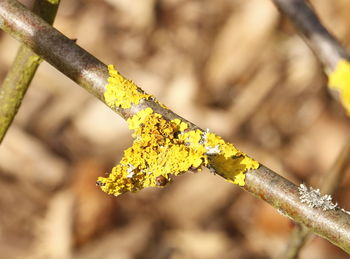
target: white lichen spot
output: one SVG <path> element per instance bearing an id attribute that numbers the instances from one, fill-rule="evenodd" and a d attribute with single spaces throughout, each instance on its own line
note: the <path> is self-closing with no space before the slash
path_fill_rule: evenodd
<path id="1" fill-rule="evenodd" d="M 127 178 L 132 178 L 135 174 L 134 169 L 135 171 L 135 167 L 131 164 L 128 164 L 127 174 Z"/>
<path id="2" fill-rule="evenodd" d="M 326 194 L 322 196 L 319 189 L 315 189 L 311 187 L 307 187 L 306 185 L 302 184 L 298 187 L 299 195 L 299 199 L 300 199 L 302 203 L 306 203 L 309 207 L 322 209 L 323 211 L 332 210 L 333 210 L 338 206 L 337 203 L 333 203 L 331 195 Z"/>
<path id="3" fill-rule="evenodd" d="M 207 155 L 215 155 L 220 154 L 221 150 L 220 149 L 220 145 L 210 146 L 211 145 L 206 146 L 208 143 L 208 134 L 211 133 L 209 128 L 205 128 L 207 129 L 202 133 L 201 138 L 199 142 L 199 144 L 205 146 L 206 152 L 204 153 Z"/>
<path id="4" fill-rule="evenodd" d="M 220 153 L 220 146 L 218 145 L 214 146 L 216 147 L 212 147 L 208 146 L 210 147 L 205 147 L 207 151 L 205 154 L 208 155 L 215 155 Z"/>
<path id="5" fill-rule="evenodd" d="M 204 131 L 201 137 L 201 141 L 200 139 L 199 144 L 204 145 L 207 143 L 207 135 L 210 131 L 208 127 L 205 132 Z"/>

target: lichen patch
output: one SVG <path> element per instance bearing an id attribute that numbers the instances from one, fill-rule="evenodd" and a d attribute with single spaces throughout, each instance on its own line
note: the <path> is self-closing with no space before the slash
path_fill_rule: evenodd
<path id="1" fill-rule="evenodd" d="M 116 196 L 129 191 L 137 191 L 147 187 L 162 187 L 171 182 L 172 176 L 176 176 L 192 169 L 198 169 L 200 170 L 201 166 L 206 166 L 223 176 L 228 181 L 241 186 L 245 185 L 245 171 L 258 168 L 259 164 L 254 160 L 238 150 L 231 144 L 226 142 L 220 137 L 210 132 L 197 129 L 189 130 L 189 125 L 180 119 L 175 119 L 170 121 L 166 119 L 160 114 L 155 112 L 149 107 L 140 111 L 127 120 L 129 128 L 134 131 L 133 135 L 134 141 L 132 146 L 124 151 L 124 155 L 119 164 L 114 167 L 108 177 L 99 177 L 97 184 L 105 192 Z M 114 84 L 112 88 L 107 86 L 105 98 L 109 100 L 111 104 L 124 108 L 149 96 L 138 91 L 138 86 L 132 86 L 128 93 L 116 93 L 119 91 L 125 91 L 126 85 L 129 87 L 131 83 L 120 77 L 120 74 L 114 70 L 113 66 L 109 66 L 110 72 L 109 84 Z M 130 101 L 126 103 L 123 97 L 127 96 L 136 91 L 136 96 Z"/>
<path id="2" fill-rule="evenodd" d="M 321 209 L 324 211 L 330 210 L 334 210 L 338 206 L 337 203 L 333 203 L 331 195 L 325 194 L 327 195 L 321 195 L 321 193 L 319 189 L 315 189 L 312 187 L 308 187 L 304 184 L 300 184 L 298 188 L 299 194 L 299 199 L 300 199 L 302 203 L 306 203 L 309 207 L 314 208 Z"/>
<path id="3" fill-rule="evenodd" d="M 108 81 L 104 95 L 105 102 L 109 107 L 113 108 L 117 107 L 125 109 L 130 108 L 134 104 L 139 104 L 142 99 L 147 99 L 152 96 L 145 93 L 132 81 L 125 78 L 115 69 L 113 65 L 108 65 L 109 76 Z"/>
<path id="4" fill-rule="evenodd" d="M 342 59 L 338 63 L 335 70 L 329 75 L 329 83 L 328 83 L 331 89 L 335 89 L 339 92 L 339 96 L 342 103 L 348 114 L 349 116 L 350 114 L 350 62 L 346 60 Z"/>

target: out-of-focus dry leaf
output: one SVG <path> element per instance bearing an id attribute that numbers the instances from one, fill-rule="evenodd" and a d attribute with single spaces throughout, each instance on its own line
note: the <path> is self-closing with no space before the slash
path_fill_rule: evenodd
<path id="1" fill-rule="evenodd" d="M 94 241 L 90 246 L 84 248 L 77 252 L 74 258 L 79 259 L 111 258 L 120 259 L 127 259 L 138 258 L 136 257 L 145 247 L 152 236 L 152 224 L 151 220 L 146 220 L 140 219 L 134 221 L 133 224 L 128 225 L 122 228 L 115 229 L 111 229 L 111 231 L 99 239 Z"/>
<path id="2" fill-rule="evenodd" d="M 170 232 L 166 234 L 166 243 L 175 250 L 175 258 L 179 258 L 212 259 L 220 257 L 221 258 L 229 258 L 225 256 L 230 253 L 232 257 L 232 250 L 234 250 L 235 245 L 231 244 L 228 237 L 221 232 L 210 231 L 210 232 L 203 231 L 197 230 L 189 230 L 185 231 L 177 230 L 179 231 Z"/>
<path id="3" fill-rule="evenodd" d="M 111 228 L 113 224 L 113 219 L 118 217 L 118 212 L 115 207 L 116 199 L 112 196 L 107 197 L 100 189 L 96 187 L 96 178 L 106 171 L 106 169 L 99 161 L 92 159 L 83 159 L 76 164 L 72 172 L 74 176 L 71 181 L 72 183 L 71 188 L 74 199 L 74 218 L 73 223 L 74 237 L 75 245 L 80 246 L 93 239 L 98 234 L 100 234 L 105 231 L 108 227 Z"/>
<path id="4" fill-rule="evenodd" d="M 285 85 L 292 94 L 301 94 L 306 88 L 310 87 L 318 73 L 318 64 L 313 54 L 306 44 L 298 36 L 294 36 L 285 43 L 285 52 L 288 59 L 287 76 Z"/>
<path id="5" fill-rule="evenodd" d="M 73 241 L 71 228 L 73 223 L 73 211 L 74 205 L 72 192 L 64 191 L 55 195 L 51 200 L 45 217 L 43 220 L 38 222 L 37 235 L 37 240 L 36 249 L 32 256 L 29 254 L 27 258 L 35 258 L 39 259 L 43 258 L 57 259 L 70 258 L 72 253 L 72 241 Z"/>
<path id="6" fill-rule="evenodd" d="M 36 241 L 34 235 L 36 228 L 35 222 L 41 219 L 45 210 L 47 198 L 44 196 L 48 194 L 27 182 L 14 179 L 13 177 L 5 177 L 0 170 L 0 188 L 1 192 L 0 199 L 0 205 L 1 209 L 0 218 L 0 258 L 23 258 L 27 255 L 29 251 L 32 251 L 33 245 Z"/>
<path id="7" fill-rule="evenodd" d="M 245 87 L 236 98 L 236 100 L 230 108 L 230 112 L 234 120 L 232 120 L 231 129 L 233 135 L 236 130 L 237 131 L 241 124 L 245 122 L 258 108 L 262 103 L 272 89 L 276 84 L 279 76 L 276 72 L 276 67 L 273 65 L 267 64 L 258 71 L 256 76 Z"/>
<path id="8" fill-rule="evenodd" d="M 2 54 L 1 57 L 1 64 L 2 66 L 7 68 L 8 69 L 11 65 L 15 57 L 16 53 L 17 50 L 20 45 L 17 41 L 8 35 L 5 34 L 2 38 L 1 42 L 0 43 L 0 50 Z"/>
<path id="9" fill-rule="evenodd" d="M 339 259 L 347 258 L 348 254 L 337 248 L 329 242 L 328 241 L 316 236 L 314 236 L 300 252 L 300 256 L 298 256 L 302 259 L 326 259 L 330 258 Z"/>
<path id="10" fill-rule="evenodd" d="M 159 203 L 159 207 L 160 213 L 166 217 L 169 221 L 173 221 L 173 224 L 179 227 L 190 227 L 197 226 L 206 221 L 210 216 L 215 214 L 223 206 L 224 206 L 228 199 L 233 199 L 235 194 L 238 189 L 230 184 L 224 182 L 219 178 L 204 172 L 193 175 L 186 175 L 176 178 L 176 188 L 170 188 Z M 192 202 L 196 200 L 202 202 Z"/>
<path id="11" fill-rule="evenodd" d="M 273 207 L 268 204 L 260 202 L 258 206 L 255 207 L 252 221 L 255 222 L 255 226 L 259 228 L 268 235 L 286 236 L 291 231 L 293 224 L 291 220 L 285 216 L 277 212 Z"/>
<path id="12" fill-rule="evenodd" d="M 115 117 L 117 116 L 113 111 L 107 110 L 105 106 L 100 101 L 96 100 L 91 100 L 85 107 L 84 109 L 79 111 L 76 115 L 76 117 L 73 123 L 75 130 L 77 130 L 80 135 L 84 137 L 95 145 L 111 145 L 114 139 L 116 140 L 121 137 L 129 134 L 130 131 L 128 130 L 127 125 L 121 118 Z"/>
<path id="13" fill-rule="evenodd" d="M 226 23 L 217 36 L 209 59 L 206 68 L 206 81 L 208 86 L 212 88 L 212 91 L 219 91 L 226 87 L 229 81 L 235 81 L 256 66 L 256 61 L 268 42 L 268 39 L 277 23 L 278 16 L 278 12 L 271 2 L 267 1 L 253 0 L 255 1 L 245 1 L 241 3 L 240 8 L 231 14 Z"/>
<path id="14" fill-rule="evenodd" d="M 187 118 L 192 119 L 196 118 L 198 114 L 196 111 L 196 106 L 194 103 L 195 97 L 197 90 L 198 84 L 197 86 L 197 81 L 194 75 L 191 71 L 191 67 L 187 69 L 178 69 L 178 75 L 173 78 L 168 84 L 167 94 L 164 98 L 165 103 L 170 107 L 175 110 L 180 114 L 185 115 L 186 113 Z M 189 66 L 183 65 L 187 68 Z"/>
<path id="15" fill-rule="evenodd" d="M 87 8 L 86 11 L 81 13 L 81 17 L 79 17 L 80 25 L 76 26 L 74 36 L 77 40 L 77 43 L 97 57 L 101 58 L 107 53 L 104 51 L 105 39 L 105 32 L 104 27 L 106 26 L 106 22 L 105 18 L 109 16 L 108 8 L 103 1 L 99 1 L 94 4 L 94 8 Z M 99 45 L 101 47 L 95 47 Z"/>
<path id="16" fill-rule="evenodd" d="M 348 134 L 347 126 L 336 125 L 333 123 L 334 119 L 327 116 L 328 115 L 324 115 L 314 122 L 313 126 L 294 139 L 290 146 L 285 148 L 285 154 L 283 158 L 289 169 L 293 170 L 294 173 L 303 179 L 307 179 L 314 174 L 318 175 L 322 174 L 322 168 L 329 168 L 330 166 L 341 149 L 344 142 Z M 327 149 L 330 152 L 322 152 Z M 304 169 L 308 168 L 308 170 Z"/>
<path id="17" fill-rule="evenodd" d="M 48 189 L 52 189 L 59 186 L 63 181 L 67 173 L 67 165 L 65 161 L 51 153 L 39 140 L 31 136 L 14 126 L 12 126 L 9 130 L 0 148 L 0 168 L 10 174 L 24 181 L 28 181 Z"/>
<path id="18" fill-rule="evenodd" d="M 153 24 L 154 20 L 154 15 L 156 0 L 135 0 L 131 1 L 125 0 L 105 0 L 110 4 L 120 10 L 124 15 L 124 20 L 120 21 L 121 23 L 131 27 L 141 29 L 145 29 Z"/>

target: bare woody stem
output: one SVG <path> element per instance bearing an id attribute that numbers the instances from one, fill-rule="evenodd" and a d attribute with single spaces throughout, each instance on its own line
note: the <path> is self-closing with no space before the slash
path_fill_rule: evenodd
<path id="1" fill-rule="evenodd" d="M 272 0 L 282 14 L 288 17 L 296 27 L 315 54 L 324 67 L 327 74 L 334 70 L 339 60 L 344 59 L 350 60 L 350 56 L 341 44 L 336 39 L 322 24 L 310 5 L 310 4 L 303 0 Z"/>
<path id="2" fill-rule="evenodd" d="M 2 0 L 0 3 L 0 27 L 18 40 L 24 43 L 40 56 L 92 94 L 105 103 L 103 95 L 106 89 L 108 74 L 106 65 L 75 44 L 74 42 L 53 28 L 38 17 L 33 14 L 15 0 Z M 324 211 L 310 207 L 300 201 L 297 186 L 275 173 L 271 170 L 262 165 L 256 170 L 248 171 L 246 175 L 246 184 L 243 188 L 258 197 L 268 202 L 282 213 L 299 223 L 304 224 L 317 234 L 327 239 L 350 254 L 350 215 L 340 210 L 334 210 Z M 162 115 L 165 119 L 170 120 L 177 118 L 186 121 L 191 129 L 199 129 L 196 125 L 185 120 L 171 111 L 163 108 L 157 103 L 151 100 L 144 100 L 139 105 L 135 105 L 128 109 L 115 108 L 114 110 L 125 119 L 131 116 L 142 109 L 149 107 L 158 113 Z M 220 176 L 222 172 L 217 171 Z"/>
<path id="3" fill-rule="evenodd" d="M 34 75 L 42 59 L 30 49 L 24 45 L 21 45 L 18 51 L 15 59 L 3 83 L 0 87 L 0 143 L 1 143 L 17 112 Z M 56 15 L 59 4 L 59 0 L 51 2 L 47 0 L 36 0 L 34 4 L 33 12 L 41 17 L 50 24 L 52 24 Z"/>

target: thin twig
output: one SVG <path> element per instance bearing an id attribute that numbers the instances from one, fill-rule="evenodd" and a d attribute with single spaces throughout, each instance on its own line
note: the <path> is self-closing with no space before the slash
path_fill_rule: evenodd
<path id="1" fill-rule="evenodd" d="M 350 152 L 350 139 L 349 137 L 346 143 L 340 152 L 333 165 L 327 171 L 324 175 L 322 184 L 321 188 L 322 192 L 328 194 L 333 195 L 337 189 L 344 175 L 349 164 Z M 292 232 L 286 249 L 282 256 L 277 257 L 279 258 L 292 259 L 296 259 L 300 251 L 308 239 L 311 233 L 309 229 L 302 225 L 297 224 Z"/>
<path id="2" fill-rule="evenodd" d="M 303 0 L 272 0 L 282 14 L 286 16 L 291 20 L 315 54 L 324 67 L 327 74 L 334 70 L 340 59 L 345 59 L 350 60 L 350 57 L 346 50 L 337 40 L 322 24 L 309 3 Z"/>
<path id="3" fill-rule="evenodd" d="M 46 23 L 41 19 L 33 14 L 15 0 L 2 0 L 0 3 L 0 27 L 11 35 L 31 48 L 39 55 L 59 70 L 105 103 L 103 95 L 106 89 L 108 75 L 107 66 L 78 46 L 72 41 Z M 332 210 L 324 211 L 315 208 L 311 208 L 300 200 L 297 186 L 266 167 L 262 165 L 257 169 L 246 172 L 246 183 L 243 189 L 268 202 L 282 213 L 291 218 L 297 222 L 304 224 L 317 234 L 327 239 L 350 254 L 350 215 L 341 210 Z M 199 129 L 196 125 L 182 118 L 173 112 L 165 108 L 151 99 L 143 100 L 138 105 L 134 105 L 129 109 L 116 108 L 112 109 L 125 119 L 148 107 L 152 108 L 154 112 L 161 114 L 165 119 L 170 120 L 177 118 L 187 122 L 190 129 Z M 210 166 L 216 167 L 212 161 Z M 217 171 L 220 176 L 224 172 Z"/>
<path id="4" fill-rule="evenodd" d="M 23 44 L 22 44 L 18 51 L 15 59 L 3 83 L 0 87 L 0 144 L 17 113 L 26 92 L 38 67 L 41 62 L 41 58 L 30 49 Z M 52 24 L 56 15 L 59 4 L 59 0 L 54 1 L 42 0 L 36 0 L 32 11 L 41 17 L 50 24 Z"/>

